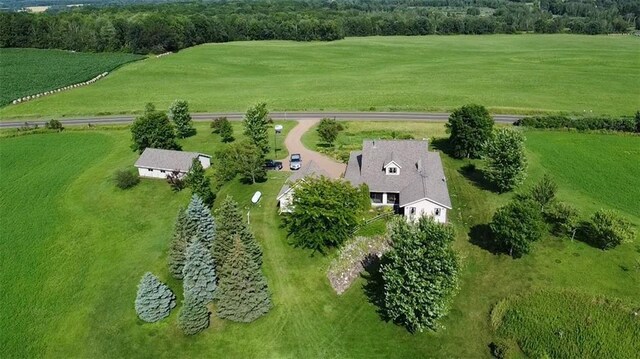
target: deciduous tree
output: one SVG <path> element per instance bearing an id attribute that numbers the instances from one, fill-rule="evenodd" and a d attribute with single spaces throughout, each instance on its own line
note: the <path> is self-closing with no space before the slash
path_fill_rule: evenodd
<path id="1" fill-rule="evenodd" d="M 168 316 L 171 310 L 176 306 L 174 293 L 152 273 L 148 272 L 143 275 L 138 286 L 137 296 L 135 302 L 135 310 L 141 320 L 148 322 L 156 322 Z"/>
<path id="2" fill-rule="evenodd" d="M 258 150 L 262 157 L 269 152 L 268 128 L 270 120 L 268 111 L 266 107 L 266 103 L 258 103 L 258 104 L 248 109 L 245 115 L 243 123 L 244 125 L 244 133 Z"/>
<path id="3" fill-rule="evenodd" d="M 266 280 L 259 267 L 251 259 L 245 249 L 239 236 L 235 236 L 233 248 L 224 264 L 220 278 L 217 308 L 217 315 L 221 318 L 237 322 L 251 322 L 266 314 L 271 309 L 272 305 Z"/>
<path id="4" fill-rule="evenodd" d="M 170 107 L 169 112 L 170 116 L 173 121 L 175 125 L 178 138 L 186 138 L 192 136 L 196 134 L 196 129 L 194 128 L 187 101 L 183 100 L 175 100 Z"/>
<path id="5" fill-rule="evenodd" d="M 523 199 L 515 200 L 497 210 L 490 225 L 496 246 L 500 249 L 507 252 L 513 257 L 520 257 L 530 251 L 531 243 L 537 240 L 542 236 L 544 227 L 541 212 L 536 203 L 531 200 Z"/>
<path id="6" fill-rule="evenodd" d="M 266 171 L 264 167 L 264 158 L 261 152 L 250 142 L 245 141 L 237 143 L 233 143 L 224 150 L 216 154 L 218 164 L 216 174 L 217 178 L 222 182 L 229 181 L 239 174 L 242 180 L 246 182 L 255 183 L 262 180 L 266 177 Z"/>
<path id="7" fill-rule="evenodd" d="M 448 123 L 446 124 L 447 130 L 450 134 L 450 143 L 452 147 L 454 155 L 459 158 L 467 157 L 472 158 L 478 158 L 482 155 L 485 144 L 491 137 L 493 129 L 494 121 L 485 107 L 480 105 L 470 104 L 457 109 L 450 115 Z"/>
<path id="8" fill-rule="evenodd" d="M 357 224 L 357 216 L 363 207 L 360 192 L 346 181 L 329 179 L 323 176 L 319 177 L 308 176 L 296 185 L 292 203 L 293 212 L 284 219 L 286 225 L 295 245 L 315 250 L 323 253 L 327 247 L 339 245 L 352 236 L 354 229 Z"/>
<path id="9" fill-rule="evenodd" d="M 319 138 L 325 143 L 329 145 L 333 145 L 333 143 L 336 139 L 339 133 L 343 128 L 342 124 L 338 123 L 335 119 L 323 118 L 320 122 L 316 131 L 317 131 Z"/>
<path id="10" fill-rule="evenodd" d="M 545 174 L 540 181 L 539 181 L 531 188 L 530 192 L 530 196 L 534 201 L 538 203 L 542 211 L 544 212 L 546 207 L 551 204 L 552 204 L 555 199 L 556 194 L 557 190 L 557 185 L 553 179 L 547 174 Z"/>
<path id="11" fill-rule="evenodd" d="M 145 114 L 136 118 L 131 127 L 132 139 L 133 143 L 130 148 L 141 153 L 148 147 L 153 148 L 176 150 L 180 150 L 181 146 L 176 141 L 176 134 L 174 128 L 166 114 L 164 112 L 156 111 L 154 105 L 150 103 L 146 105 Z"/>
<path id="12" fill-rule="evenodd" d="M 559 202 L 553 204 L 549 210 L 545 211 L 545 214 L 549 221 L 552 227 L 552 233 L 558 236 L 570 236 L 573 241 L 578 227 L 578 211 L 573 207 L 563 202 Z"/>
<path id="13" fill-rule="evenodd" d="M 507 128 L 503 128 L 496 131 L 495 136 L 487 142 L 485 151 L 487 162 L 487 176 L 497 187 L 502 192 L 508 191 L 522 183 L 526 175 L 527 162 L 524 147 L 524 137 L 521 132 Z"/>
<path id="14" fill-rule="evenodd" d="M 193 195 L 199 196 L 202 200 L 208 207 L 212 206 L 215 199 L 215 195 L 211 189 L 210 179 L 206 177 L 204 169 L 198 158 L 194 158 L 192 162 L 192 166 L 185 179 L 185 183 L 191 188 Z"/>
<path id="15" fill-rule="evenodd" d="M 386 313 L 392 320 L 405 326 L 412 332 L 437 329 L 439 319 L 448 313 L 451 301 L 458 287 L 459 262 L 451 247 L 454 236 L 452 227 L 437 223 L 431 217 L 421 217 L 415 224 L 407 222 L 403 217 L 393 221 L 390 230 L 390 239 L 393 245 L 392 250 L 384 255 L 381 268 L 384 285 L 384 300 Z"/>
<path id="16" fill-rule="evenodd" d="M 214 293 L 217 287 L 217 279 L 213 259 L 209 250 L 199 241 L 194 241 L 188 245 L 185 256 L 186 260 L 183 269 L 183 284 L 185 297 L 190 297 L 205 304 L 209 303 L 214 297 Z"/>
<path id="17" fill-rule="evenodd" d="M 598 210 L 592 217 L 589 226 L 588 236 L 590 241 L 600 248 L 605 249 L 611 249 L 623 243 L 632 241 L 635 236 L 635 232 L 631 226 L 630 222 L 613 210 Z"/>

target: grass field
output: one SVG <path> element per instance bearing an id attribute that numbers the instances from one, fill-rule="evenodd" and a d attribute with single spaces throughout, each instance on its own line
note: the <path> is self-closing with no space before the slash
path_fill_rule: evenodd
<path id="1" fill-rule="evenodd" d="M 638 309 L 628 307 L 618 301 L 570 292 L 534 291 L 535 292 L 519 297 L 510 298 L 498 304 L 492 313 L 492 322 L 500 336 L 514 340 L 527 356 L 533 358 L 635 358 L 640 352 L 640 319 L 637 314 Z"/>
<path id="2" fill-rule="evenodd" d="M 24 104 L 0 109 L 0 118 L 129 113 L 142 110 L 145 102 L 154 101 L 163 109 L 177 98 L 189 100 L 193 111 L 241 111 L 258 101 L 266 101 L 272 110 L 446 110 L 473 102 L 488 106 L 493 112 L 526 113 L 542 111 L 565 111 L 573 113 L 629 115 L 638 110 L 640 38 L 629 36 L 524 35 L 493 35 L 487 36 L 379 37 L 355 38 L 332 42 L 301 43 L 281 41 L 208 44 L 191 48 L 160 58 L 151 58 L 126 66 L 97 84 Z"/>
<path id="3" fill-rule="evenodd" d="M 145 180 L 130 191 L 118 191 L 110 179 L 115 170 L 131 165 L 138 156 L 129 150 L 130 133 L 125 130 L 95 130 L 0 138 L 0 167 L 4 176 L 0 186 L 0 238 L 0 283 L 3 306 L 0 310 L 0 357 L 205 357 L 316 358 L 339 357 L 370 358 L 457 357 L 489 357 L 487 346 L 495 336 L 489 319 L 492 306 L 505 297 L 539 288 L 571 289 L 588 294 L 620 298 L 630 306 L 639 306 L 640 271 L 634 265 L 640 251 L 638 241 L 604 252 L 583 243 L 548 237 L 535 244 L 532 253 L 519 260 L 491 253 L 468 237 L 472 227 L 488 222 L 494 209 L 509 200 L 510 195 L 497 195 L 470 182 L 459 170 L 466 162 L 443 156 L 454 207 L 450 218 L 457 231 L 456 249 L 463 259 L 462 285 L 441 331 L 411 335 L 398 326 L 381 321 L 361 286 L 361 279 L 340 298 L 331 290 L 325 272 L 330 259 L 288 245 L 273 201 L 287 174 L 270 171 L 268 182 L 256 185 L 243 185 L 235 181 L 223 187 L 217 198 L 231 194 L 245 206 L 256 189 L 263 192 L 262 202 L 251 209 L 251 224 L 265 251 L 264 266 L 276 307 L 267 316 L 250 325 L 234 324 L 214 319 L 210 329 L 198 336 L 185 338 L 176 326 L 177 311 L 159 324 L 145 324 L 136 319 L 133 303 L 137 282 L 147 269 L 159 275 L 181 297 L 180 283 L 169 279 L 166 264 L 166 252 L 176 210 L 188 201 L 188 190 L 175 195 L 163 181 Z M 589 141 L 581 141 L 583 134 L 564 132 L 527 132 L 531 169 L 529 183 L 548 171 L 561 183 L 561 198 L 581 207 L 585 213 L 599 206 L 600 200 L 592 191 L 608 181 L 597 172 L 576 173 L 569 164 L 589 167 L 597 153 L 586 155 L 585 147 L 610 146 L 607 156 L 617 156 L 639 146 L 640 137 L 595 134 Z M 199 135 L 183 142 L 185 150 L 212 151 L 219 147 L 216 136 L 206 134 L 206 124 L 198 124 Z M 622 196 L 601 205 L 619 210 L 636 224 L 640 224 L 633 197 Z M 610 176 L 632 176 L 621 192 L 638 184 L 639 167 L 619 168 L 612 159 L 599 165 L 609 167 Z M 442 133 L 442 124 L 407 124 L 413 133 Z M 555 142 L 563 157 L 549 151 L 546 141 Z M 640 163 L 640 153 L 634 152 L 627 160 Z M 590 177 L 584 180 L 571 180 L 571 176 Z"/>
<path id="4" fill-rule="evenodd" d="M 110 71 L 123 64 L 143 58 L 139 55 L 120 53 L 76 53 L 68 51 L 57 50 L 25 49 L 1 48 L 0 54 L 0 107 L 20 97 L 32 95 L 88 80 L 106 71 Z"/>

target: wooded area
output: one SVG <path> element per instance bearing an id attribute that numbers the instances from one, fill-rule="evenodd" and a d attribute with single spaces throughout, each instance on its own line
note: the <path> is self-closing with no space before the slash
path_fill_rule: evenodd
<path id="1" fill-rule="evenodd" d="M 349 36 L 518 33 L 522 32 L 595 34 L 622 33 L 640 28 L 640 0 L 599 0 L 589 3 L 581 1 L 542 0 L 531 3 L 502 0 L 384 0 L 364 1 L 288 0 L 275 2 L 259 1 L 191 3 L 171 3 L 98 7 L 92 6 L 40 13 L 10 12 L 0 13 L 0 47 L 20 47 L 53 48 L 80 51 L 122 51 L 142 54 L 175 51 L 202 43 L 253 40 L 331 41 Z"/>

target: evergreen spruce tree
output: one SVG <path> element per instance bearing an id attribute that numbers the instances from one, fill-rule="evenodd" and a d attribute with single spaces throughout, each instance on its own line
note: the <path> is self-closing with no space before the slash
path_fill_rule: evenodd
<path id="1" fill-rule="evenodd" d="M 237 322 L 251 322 L 266 314 L 271 309 L 272 305 L 268 289 L 266 280 L 260 269 L 247 254 L 243 244 L 239 236 L 235 236 L 233 248 L 224 264 L 220 278 L 218 293 L 217 315 L 221 318 Z"/>
<path id="2" fill-rule="evenodd" d="M 138 316 L 141 320 L 148 322 L 156 322 L 168 316 L 170 312 L 176 305 L 174 293 L 152 273 L 148 272 L 143 275 L 138 286 L 137 296 L 135 302 L 135 309 Z"/>
<path id="3" fill-rule="evenodd" d="M 188 245 L 186 252 L 186 261 L 183 270 L 183 276 L 184 296 L 193 298 L 205 304 L 209 303 L 213 299 L 217 280 L 213 263 L 210 251 L 204 247 L 202 243 L 198 241 L 194 241 Z"/>
<path id="4" fill-rule="evenodd" d="M 189 137 L 196 134 L 196 131 L 193 125 L 192 119 L 190 115 L 187 101 L 183 100 L 176 100 L 170 107 L 169 114 L 175 125 L 177 136 L 179 138 L 184 138 Z"/>
<path id="5" fill-rule="evenodd" d="M 210 210 L 197 195 L 193 195 L 186 211 L 187 219 L 187 232 L 190 240 L 195 238 L 201 242 L 207 249 L 211 249 L 212 243 L 216 234 L 216 226 Z"/>
<path id="6" fill-rule="evenodd" d="M 177 279 L 183 279 L 183 269 L 185 261 L 185 253 L 187 245 L 190 241 L 188 227 L 188 217 L 185 209 L 181 208 L 178 213 L 176 220 L 172 241 L 170 245 L 168 259 L 169 270 L 173 277 Z"/>
<path id="7" fill-rule="evenodd" d="M 190 187 L 193 195 L 198 195 L 207 206 L 211 208 L 215 199 L 215 194 L 211 191 L 210 179 L 205 176 L 205 171 L 200 162 L 197 158 L 193 158 L 192 166 L 185 179 L 185 183 Z"/>
<path id="8" fill-rule="evenodd" d="M 220 207 L 215 212 L 215 218 L 218 225 L 216 229 L 216 237 L 213 243 L 212 252 L 217 271 L 220 273 L 224 262 L 233 247 L 233 240 L 237 234 L 243 243 L 246 251 L 254 262 L 259 268 L 262 264 L 262 251 L 253 234 L 248 227 L 238 206 L 231 196 L 227 196 L 222 203 Z"/>
<path id="9" fill-rule="evenodd" d="M 193 335 L 198 333 L 205 329 L 209 326 L 209 312 L 206 306 L 202 303 L 194 298 L 186 296 L 178 318 L 178 325 L 185 335 Z"/>

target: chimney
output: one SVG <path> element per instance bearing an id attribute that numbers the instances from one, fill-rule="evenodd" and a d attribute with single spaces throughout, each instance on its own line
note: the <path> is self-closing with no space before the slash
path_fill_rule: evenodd
<path id="1" fill-rule="evenodd" d="M 372 140 L 372 147 L 375 148 L 376 148 L 376 145 L 375 140 Z"/>

